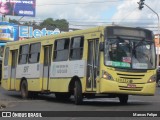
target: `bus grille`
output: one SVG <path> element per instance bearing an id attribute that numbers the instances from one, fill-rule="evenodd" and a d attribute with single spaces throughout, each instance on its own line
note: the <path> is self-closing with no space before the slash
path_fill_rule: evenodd
<path id="1" fill-rule="evenodd" d="M 120 77 L 119 78 L 126 79 L 139 80 L 141 79 L 146 75 L 142 73 L 141 74 L 137 73 L 138 74 L 126 74 L 118 73 L 116 74 Z"/>
<path id="2" fill-rule="evenodd" d="M 134 91 L 140 91 L 144 88 L 142 87 L 129 88 L 125 86 L 119 86 L 120 91 L 121 90 Z"/>
<path id="3" fill-rule="evenodd" d="M 136 80 L 142 80 L 142 78 L 146 75 L 143 73 L 136 73 L 132 74 L 126 73 L 128 74 L 121 73 L 117 73 L 118 77 L 121 79 L 129 80 L 133 80 L 134 81 L 133 84 L 145 84 L 142 82 Z M 133 87 L 129 87 L 120 85 L 119 88 L 120 90 L 135 91 L 140 91 L 144 88 L 143 87 L 139 87 L 137 86 Z M 118 82 L 120 83 L 124 83 L 123 80 L 121 81 Z M 138 82 L 135 82 L 136 81 Z"/>

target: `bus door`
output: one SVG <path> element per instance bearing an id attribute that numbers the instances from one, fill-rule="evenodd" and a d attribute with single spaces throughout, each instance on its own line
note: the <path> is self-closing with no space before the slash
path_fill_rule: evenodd
<path id="1" fill-rule="evenodd" d="M 46 46 L 44 46 L 44 61 L 43 66 L 44 64 L 43 71 L 43 80 L 42 87 L 43 85 L 43 90 L 48 90 L 49 83 L 50 73 L 51 58 L 51 56 L 52 46 L 50 45 L 51 46 L 48 45 Z"/>
<path id="2" fill-rule="evenodd" d="M 11 79 L 10 77 L 11 85 L 11 90 L 14 90 L 15 88 L 16 72 L 17 60 L 18 50 L 12 50 L 11 53 L 12 58 L 11 61 Z"/>
<path id="3" fill-rule="evenodd" d="M 97 88 L 96 83 L 96 78 L 98 77 L 99 71 L 99 40 L 97 39 L 92 39 L 94 40 L 89 40 L 88 43 L 88 53 L 87 68 L 87 91 L 96 91 L 96 86 Z"/>

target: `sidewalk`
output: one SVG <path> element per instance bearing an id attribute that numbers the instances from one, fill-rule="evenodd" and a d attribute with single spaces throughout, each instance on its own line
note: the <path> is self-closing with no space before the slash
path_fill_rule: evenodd
<path id="1" fill-rule="evenodd" d="M 7 108 L 5 107 L 9 104 L 6 102 L 0 101 L 0 109 Z"/>
<path id="2" fill-rule="evenodd" d="M 6 108 L 7 105 L 8 107 L 9 102 L 3 100 L 2 98 L 2 94 L 0 92 L 0 110 L 4 108 Z"/>

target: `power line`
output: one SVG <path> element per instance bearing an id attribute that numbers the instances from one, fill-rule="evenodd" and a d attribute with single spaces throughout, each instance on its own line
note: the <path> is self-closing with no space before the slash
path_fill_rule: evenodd
<path id="1" fill-rule="evenodd" d="M 95 23 L 99 23 L 114 22 L 121 20 L 119 19 L 89 19 L 91 20 L 85 19 L 67 19 L 63 18 L 69 22 L 75 22 L 80 23 L 78 22 L 83 23 L 83 22 L 88 23 L 93 23 L 91 22 Z M 146 23 L 144 22 L 148 21 L 158 20 L 156 19 L 152 18 L 154 19 L 139 19 L 139 20 L 144 21 L 140 23 Z M 126 22 L 137 21 L 137 19 L 126 19 L 125 18 Z M 36 21 L 38 22 L 42 22 L 46 19 L 39 19 L 39 17 L 37 21 L 35 17 L 34 21 L 36 22 Z M 27 22 L 27 20 L 22 20 L 19 22 L 25 22 L 23 21 Z M 61 18 L 53 18 L 53 20 L 59 19 Z M 28 21 L 30 21 L 29 19 Z M 122 21 L 121 23 L 123 23 Z"/>
<path id="2" fill-rule="evenodd" d="M 84 24 L 82 25 L 86 24 L 88 25 L 91 24 L 110 24 L 114 22 L 120 24 L 118 22 L 112 21 L 87 21 L 89 20 L 85 21 L 84 20 L 82 21 L 70 21 L 66 20 L 71 24 L 74 24 L 72 23 L 77 24 L 77 23 L 80 24 Z M 136 22 L 132 21 L 134 22 L 125 21 L 120 23 L 121 24 L 136 24 L 141 25 L 139 24 L 144 25 L 152 25 L 155 23 L 151 22 L 144 22 L 144 20 L 141 22 Z M 27 20 L 21 20 L 18 22 L 29 22 L 40 23 L 44 21 L 45 20 L 40 20 L 36 21 L 36 20 L 31 21 Z"/>
<path id="3" fill-rule="evenodd" d="M 124 20 L 134 12 L 136 12 L 134 11 L 138 8 L 134 8 L 134 10 L 133 8 L 131 14 L 130 12 L 124 17 L 120 20 L 120 22 L 124 21 Z"/>
<path id="4" fill-rule="evenodd" d="M 86 20 L 82 19 L 67 19 L 67 21 L 87 21 L 89 21 L 88 20 L 87 18 Z M 90 21 L 103 21 L 106 20 L 104 21 L 109 20 L 111 19 L 91 19 L 93 20 L 89 20 Z M 152 21 L 157 19 L 152 18 L 154 19 L 141 19 L 139 20 L 148 21 Z M 126 19 L 124 20 L 131 21 L 135 21 L 133 20 L 137 21 L 137 19 Z M 115 20 L 121 20 L 119 19 L 112 19 L 112 21 Z"/>
<path id="5" fill-rule="evenodd" d="M 128 22 L 124 22 L 120 24 L 119 23 L 114 23 L 118 25 L 124 25 L 125 24 L 130 26 L 139 26 L 139 27 L 144 27 L 144 28 L 157 28 L 157 25 L 153 23 L 128 23 Z M 99 23 L 99 24 L 97 23 L 97 24 L 93 24 L 92 22 L 91 24 L 83 24 L 82 22 L 81 24 L 69 23 L 69 25 L 73 25 L 73 26 L 100 26 L 103 25 L 104 26 L 104 25 L 111 25 L 113 22 L 106 22 L 106 23 L 102 23 L 103 24 Z M 101 24 L 101 25 L 100 25 Z"/>
<path id="6" fill-rule="evenodd" d="M 89 2 L 78 2 L 64 3 L 57 3 L 51 4 L 47 4 L 39 5 L 41 4 L 37 5 L 35 6 L 48 6 L 53 5 L 51 6 L 56 5 L 68 5 L 79 4 L 77 5 L 84 4 L 99 4 L 113 2 L 122 2 L 119 0 L 106 0 L 108 1 L 95 2 L 97 1 Z M 122 0 L 125 1 L 130 1 L 128 0 Z"/>

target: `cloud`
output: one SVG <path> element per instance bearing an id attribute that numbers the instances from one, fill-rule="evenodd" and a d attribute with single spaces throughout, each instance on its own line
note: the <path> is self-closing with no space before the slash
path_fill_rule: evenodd
<path id="1" fill-rule="evenodd" d="M 151 11 L 150 9 L 145 6 L 141 11 L 140 9 L 139 11 L 137 2 L 139 2 L 139 0 L 57 0 L 36 0 L 36 17 L 34 18 L 29 18 L 29 20 L 41 21 L 47 18 L 60 19 L 65 19 L 70 22 L 69 23 L 71 27 L 82 27 L 80 28 L 91 27 L 101 25 L 106 25 L 111 24 L 114 22 L 115 24 L 131 26 L 146 27 L 157 27 L 157 18 L 156 14 Z M 160 4 L 159 0 L 145 0 L 144 2 L 156 12 L 160 12 L 159 8 Z M 155 30 L 157 29 L 155 28 L 151 28 Z"/>
<path id="2" fill-rule="evenodd" d="M 115 23 L 122 25 L 141 27 L 151 28 L 149 29 L 157 31 L 155 30 L 158 28 L 153 28 L 158 26 L 158 18 L 156 14 L 146 6 L 144 4 L 144 8 L 141 10 L 138 9 L 139 4 L 138 6 L 137 2 L 139 2 L 139 0 L 128 0 L 127 2 L 127 0 L 117 6 L 117 13 L 116 11 L 112 18 L 112 21 L 115 21 Z M 146 4 L 157 13 L 160 12 L 158 8 L 158 7 L 160 4 L 160 2 L 158 0 L 146 1 L 148 0 L 144 1 L 145 3 Z"/>
<path id="3" fill-rule="evenodd" d="M 66 19 L 73 25 L 98 25 L 101 19 L 107 18 L 102 15 L 105 13 L 110 13 L 109 9 L 113 7 L 111 6 L 116 6 L 117 2 L 114 2 L 114 0 L 107 1 L 101 0 L 81 0 L 77 1 L 73 0 L 58 0 L 60 1 L 54 0 L 47 0 L 43 1 L 41 0 L 37 0 L 37 6 L 36 18 L 46 18 L 50 17 L 54 19 Z M 78 4 L 73 4 L 76 3 Z"/>
<path id="4" fill-rule="evenodd" d="M 104 8 L 104 7 L 97 8 L 97 4 L 83 4 L 83 3 L 87 3 L 95 1 L 96 0 L 89 0 L 86 2 L 86 0 L 81 0 L 77 1 L 73 0 L 65 1 L 67 0 L 61 0 L 57 2 L 57 0 L 47 0 L 43 1 L 41 0 L 37 0 L 37 16 L 40 17 L 46 17 L 50 16 L 54 18 L 63 18 L 61 17 L 68 19 L 86 19 L 91 16 L 95 16 L 99 15 L 95 13 L 101 12 Z M 78 4 L 73 4 L 76 3 Z"/>

